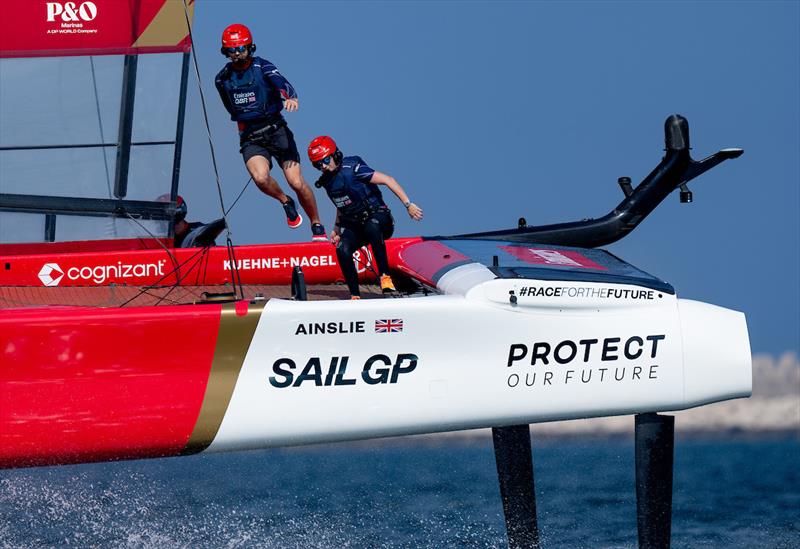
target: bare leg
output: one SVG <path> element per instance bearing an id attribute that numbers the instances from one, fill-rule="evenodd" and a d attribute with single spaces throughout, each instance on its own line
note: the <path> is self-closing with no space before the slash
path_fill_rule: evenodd
<path id="1" fill-rule="evenodd" d="M 286 202 L 288 197 L 280 187 L 278 183 L 270 174 L 269 162 L 265 157 L 256 155 L 252 157 L 246 162 L 246 166 L 256 185 L 262 192 L 276 199 L 282 204 Z"/>
<path id="2" fill-rule="evenodd" d="M 287 181 L 289 185 L 296 193 L 302 207 L 310 218 L 312 224 L 316 223 L 320 223 L 320 219 L 314 193 L 304 179 L 298 162 L 288 160 L 283 163 L 282 168 Z"/>

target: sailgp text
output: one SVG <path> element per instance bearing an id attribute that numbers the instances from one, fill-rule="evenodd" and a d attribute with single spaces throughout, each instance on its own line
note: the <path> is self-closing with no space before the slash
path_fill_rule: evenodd
<path id="1" fill-rule="evenodd" d="M 273 363 L 272 370 L 275 375 L 269 377 L 269 383 L 275 388 L 299 387 L 304 384 L 318 387 L 341 386 L 355 385 L 359 380 L 369 385 L 392 384 L 397 383 L 401 375 L 409 374 L 416 369 L 418 362 L 418 355 L 409 353 L 402 353 L 393 358 L 382 354 L 373 355 L 366 360 L 362 368 L 359 376 L 348 376 L 349 356 L 334 356 L 329 359 L 324 359 L 317 356 L 309 358 L 299 374 L 294 374 L 298 367 L 297 363 L 292 358 L 280 358 Z"/>

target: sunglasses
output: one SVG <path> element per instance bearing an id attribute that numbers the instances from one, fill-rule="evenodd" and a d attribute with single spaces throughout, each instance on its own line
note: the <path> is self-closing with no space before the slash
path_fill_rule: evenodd
<path id="1" fill-rule="evenodd" d="M 236 53 L 242 53 L 247 51 L 249 46 L 247 45 L 240 45 L 242 46 L 235 47 L 231 47 L 225 48 L 225 51 L 228 55 Z"/>
<path id="2" fill-rule="evenodd" d="M 324 158 L 314 162 L 312 164 L 316 169 L 321 170 L 322 170 L 323 166 L 327 166 L 332 160 L 332 156 L 330 155 L 325 157 Z"/>

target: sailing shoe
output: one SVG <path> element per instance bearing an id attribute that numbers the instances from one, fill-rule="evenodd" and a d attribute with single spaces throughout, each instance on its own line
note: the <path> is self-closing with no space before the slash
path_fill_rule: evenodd
<path id="1" fill-rule="evenodd" d="M 303 220 L 301 215 L 298 212 L 294 201 L 291 197 L 287 197 L 287 201 L 283 205 L 286 214 L 288 226 L 293 229 L 299 227 L 302 223 Z"/>
<path id="2" fill-rule="evenodd" d="M 317 242 L 327 242 L 328 240 L 325 229 L 323 225 L 319 223 L 313 223 L 311 227 L 312 233 L 312 241 Z"/>
<path id="3" fill-rule="evenodd" d="M 380 286 L 383 293 L 388 293 L 397 291 L 390 276 L 390 275 L 380 275 Z"/>
<path id="4" fill-rule="evenodd" d="M 351 295 L 350 301 L 351 300 L 359 300 L 362 298 L 359 296 Z"/>

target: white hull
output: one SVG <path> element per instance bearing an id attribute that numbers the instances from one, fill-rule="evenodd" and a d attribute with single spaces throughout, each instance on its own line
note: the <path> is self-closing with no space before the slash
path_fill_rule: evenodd
<path id="1" fill-rule="evenodd" d="M 467 265 L 448 274 L 451 288 L 458 288 L 455 278 L 471 279 L 463 294 L 407 299 L 321 302 L 269 301 L 263 311 L 218 432 L 207 451 L 287 445 L 456 430 L 568 419 L 684 409 L 716 401 L 749 396 L 752 388 L 750 348 L 745 319 L 741 313 L 632 285 L 504 279 L 488 280 L 475 285 L 475 268 Z M 375 322 L 388 319 L 402 320 L 402 332 L 376 333 Z M 537 298 L 520 295 L 522 288 L 536 288 Z M 512 289 L 517 297 L 517 305 L 508 300 Z M 448 288 L 447 279 L 438 286 Z"/>

